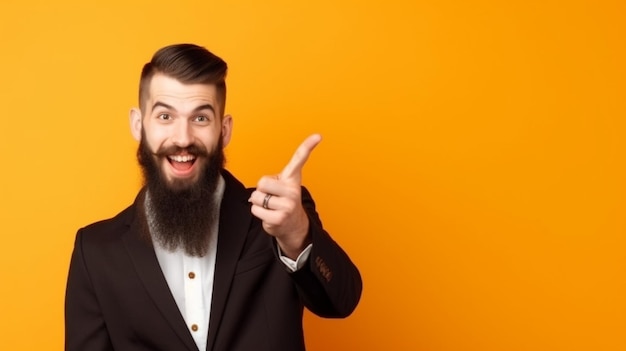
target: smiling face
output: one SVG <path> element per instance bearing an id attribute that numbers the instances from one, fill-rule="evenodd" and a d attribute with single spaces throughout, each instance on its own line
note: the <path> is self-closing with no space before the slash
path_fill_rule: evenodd
<path id="1" fill-rule="evenodd" d="M 139 88 L 139 108 L 131 108 L 130 119 L 131 132 L 139 143 L 137 157 L 143 172 L 146 190 L 144 204 L 145 220 L 148 230 L 143 232 L 152 240 L 156 240 L 163 247 L 173 251 L 181 249 L 190 256 L 203 256 L 207 252 L 213 231 L 218 220 L 220 199 L 217 193 L 224 161 L 223 149 L 230 141 L 232 126 L 232 117 L 224 115 L 227 63 L 201 46 L 190 44 L 176 44 L 160 48 L 142 69 Z"/>
<path id="2" fill-rule="evenodd" d="M 221 107 L 215 85 L 209 84 L 185 84 L 164 74 L 156 73 L 150 81 L 147 95 L 141 109 L 131 109 L 131 130 L 134 137 L 148 147 L 169 187 L 173 189 L 186 189 L 199 180 L 210 159 L 209 155 L 215 152 L 217 148 L 226 146 L 230 140 L 233 119 L 229 115 L 223 116 L 224 105 Z"/>

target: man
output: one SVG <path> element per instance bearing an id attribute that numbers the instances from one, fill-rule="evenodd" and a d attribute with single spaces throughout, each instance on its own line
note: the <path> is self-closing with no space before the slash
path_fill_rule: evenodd
<path id="1" fill-rule="evenodd" d="M 302 327 L 303 306 L 322 317 L 346 317 L 356 308 L 362 287 L 360 274 L 343 250 L 324 231 L 309 193 L 300 185 L 302 168 L 310 153 L 321 139 L 317 134 L 306 139 L 279 175 L 261 177 L 256 189 L 247 189 L 225 169 L 223 149 L 230 141 L 233 125 L 232 117 L 224 114 L 226 95 L 226 63 L 202 47 L 189 44 L 162 47 L 143 68 L 139 91 L 139 108 L 132 109 L 130 115 L 131 133 L 140 142 L 137 154 L 146 182 L 133 204 L 113 218 L 92 224 L 78 231 L 68 277 L 65 309 L 66 331 L 66 350 L 168 350 L 249 350 L 296 351 L 305 349 Z"/>

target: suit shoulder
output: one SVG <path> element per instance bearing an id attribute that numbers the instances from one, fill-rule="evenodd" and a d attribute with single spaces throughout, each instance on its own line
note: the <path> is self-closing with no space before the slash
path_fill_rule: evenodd
<path id="1" fill-rule="evenodd" d="M 135 216 L 136 209 L 134 203 L 113 217 L 92 223 L 80 229 L 79 231 L 85 240 L 110 240 L 119 236 L 126 231 Z"/>

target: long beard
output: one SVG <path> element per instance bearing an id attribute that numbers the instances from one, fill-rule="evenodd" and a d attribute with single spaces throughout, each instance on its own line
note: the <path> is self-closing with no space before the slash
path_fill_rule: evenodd
<path id="1" fill-rule="evenodd" d="M 168 181 L 163 172 L 159 161 L 176 149 L 159 150 L 152 152 L 145 141 L 146 139 L 142 131 L 142 136 L 137 153 L 138 160 L 143 172 L 145 184 L 147 188 L 146 217 L 152 238 L 157 240 L 163 247 L 171 251 L 183 248 L 186 254 L 200 257 L 205 255 L 208 250 L 214 224 L 219 220 L 219 205 L 214 196 L 225 161 L 221 139 L 214 150 L 209 152 L 201 145 L 191 145 L 185 149 L 188 153 L 196 156 L 196 162 L 203 158 L 207 161 L 196 181 L 180 180 Z"/>

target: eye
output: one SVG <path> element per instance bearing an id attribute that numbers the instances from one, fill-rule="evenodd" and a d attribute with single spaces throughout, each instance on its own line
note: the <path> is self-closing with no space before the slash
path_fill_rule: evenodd
<path id="1" fill-rule="evenodd" d="M 207 122 L 209 121 L 208 117 L 203 115 L 200 115 L 195 117 L 194 121 L 199 122 Z"/>
<path id="2" fill-rule="evenodd" d="M 163 114 L 159 114 L 157 118 L 161 120 L 170 120 L 171 118 L 171 116 L 170 115 L 166 113 L 161 113 Z"/>

